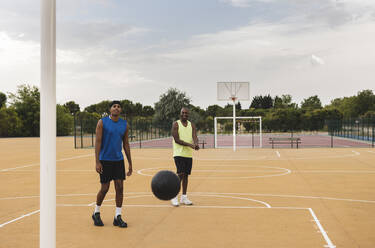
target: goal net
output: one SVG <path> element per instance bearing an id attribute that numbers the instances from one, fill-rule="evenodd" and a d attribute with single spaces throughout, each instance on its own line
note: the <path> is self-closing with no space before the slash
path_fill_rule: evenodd
<path id="1" fill-rule="evenodd" d="M 233 132 L 233 117 L 214 117 L 214 148 L 230 148 L 234 146 L 245 148 L 262 148 L 262 121 L 261 117 L 247 116 L 243 116 L 239 117 L 236 117 L 236 122 L 235 135 Z M 236 144 L 233 144 L 233 136 L 236 135 Z"/>

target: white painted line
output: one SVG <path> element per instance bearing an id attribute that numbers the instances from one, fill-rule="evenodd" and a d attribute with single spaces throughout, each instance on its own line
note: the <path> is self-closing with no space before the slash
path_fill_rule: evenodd
<path id="1" fill-rule="evenodd" d="M 212 206 L 206 205 L 208 206 L 200 205 L 191 205 L 187 206 L 181 205 L 178 207 L 197 208 L 208 208 L 229 209 L 274 209 L 272 206 L 271 208 L 265 207 L 260 207 L 240 206 Z M 123 204 L 124 207 L 138 207 L 157 208 L 161 208 L 165 207 L 170 208 L 176 208 L 170 204 L 157 205 L 153 205 L 149 204 L 150 205 L 144 204 Z M 57 206 L 62 207 L 87 207 L 87 205 L 85 204 L 57 204 Z M 103 204 L 100 206 L 105 207 L 113 207 L 117 205 L 113 204 Z"/>
<path id="2" fill-rule="evenodd" d="M 262 175 L 260 176 L 241 176 L 233 177 L 229 176 L 227 177 L 207 176 L 191 176 L 188 178 L 193 179 L 241 179 L 260 178 L 282 176 L 289 174 L 291 174 L 291 170 L 284 168 L 279 167 L 261 166 L 249 166 L 252 167 L 266 168 L 273 169 L 277 169 L 276 172 L 281 174 Z M 148 174 L 144 171 L 151 171 L 165 169 L 170 169 L 170 167 L 157 167 L 153 168 L 146 168 L 138 170 L 137 171 L 138 174 L 151 177 L 154 175 L 152 174 Z"/>
<path id="3" fill-rule="evenodd" d="M 198 194 L 196 195 L 202 194 L 206 194 L 225 195 L 245 195 L 256 196 L 275 197 L 293 198 L 297 198 L 316 199 L 330 200 L 345 201 L 352 202 L 371 203 L 375 203 L 375 201 L 371 200 L 363 200 L 351 199 L 337 198 L 329 197 L 311 196 L 307 196 L 287 195 L 283 195 L 267 194 L 247 193 L 230 193 L 210 192 L 191 192 L 191 194 Z"/>
<path id="4" fill-rule="evenodd" d="M 202 194 L 199 196 L 204 196 L 208 197 L 206 196 L 212 197 L 210 196 L 217 197 L 228 198 L 244 200 L 251 201 L 255 202 L 260 203 L 266 206 L 266 208 L 271 208 L 271 207 L 268 203 L 261 201 L 256 200 L 254 199 L 239 197 L 228 196 L 220 195 L 207 194 L 207 195 Z"/>
<path id="5" fill-rule="evenodd" d="M 0 171 L 1 172 L 9 171 L 14 170 L 21 168 L 25 168 L 39 165 L 39 163 L 33 163 L 35 164 L 30 164 L 16 167 L 3 169 L 1 170 Z"/>
<path id="6" fill-rule="evenodd" d="M 375 154 L 375 152 L 373 151 L 368 151 L 366 152 L 373 153 Z"/>
<path id="7" fill-rule="evenodd" d="M 266 208 L 271 208 L 271 205 L 265 202 L 253 199 L 240 197 L 223 195 L 217 195 L 211 194 L 203 195 L 205 194 L 201 194 L 198 196 L 212 197 L 227 198 L 243 200 L 255 202 L 265 205 Z M 124 197 L 125 199 L 136 198 L 145 197 L 149 197 L 153 196 L 152 194 L 148 194 L 146 195 L 140 195 Z M 96 202 L 92 202 L 92 203 L 85 205 L 87 204 L 81 204 L 79 205 L 88 206 L 92 206 L 97 203 Z M 116 199 L 109 199 L 102 201 L 105 202 L 113 201 Z"/>
<path id="8" fill-rule="evenodd" d="M 303 207 L 270 207 L 264 206 L 266 207 L 246 206 L 229 206 L 207 205 L 188 205 L 190 206 L 179 205 L 179 207 L 196 208 L 208 208 L 229 209 L 271 209 L 292 210 L 309 210 L 309 208 Z M 171 208 L 176 208 L 170 204 L 123 204 L 124 207 L 139 207 L 156 208 L 160 208 L 164 207 Z M 62 207 L 88 207 L 88 205 L 84 204 L 57 204 L 57 206 Z M 105 207 L 113 207 L 117 205 L 113 204 L 103 204 L 100 206 Z M 165 201 L 160 201 L 163 202 Z"/>
<path id="9" fill-rule="evenodd" d="M 96 172 L 94 168 L 90 170 L 56 170 L 56 172 Z M 28 170 L 12 170 L 8 172 L 21 172 L 19 173 L 26 172 L 35 173 L 39 173 L 39 170 L 35 169 L 32 169 Z"/>
<path id="10" fill-rule="evenodd" d="M 342 173 L 359 174 L 370 174 L 375 173 L 375 171 L 366 171 L 344 170 L 302 170 L 300 171 L 296 171 L 296 173 L 323 173 L 321 174 L 330 173 Z"/>
<path id="11" fill-rule="evenodd" d="M 240 193 L 234 192 L 230 193 L 216 192 L 190 192 L 190 194 L 195 195 L 205 194 L 206 195 L 212 194 L 217 195 L 241 195 L 246 196 L 244 195 L 255 196 L 273 197 L 290 198 L 296 198 L 317 199 L 341 201 L 355 202 L 375 204 L 375 200 L 362 200 L 358 199 L 336 198 L 330 197 L 314 196 L 310 196 L 288 195 L 265 194 L 253 193 Z M 56 196 L 59 197 L 69 197 L 90 196 L 95 196 L 98 194 L 96 193 L 88 193 L 86 194 L 60 194 Z M 20 196 L 16 197 L 8 197 L 0 198 L 0 200 L 11 200 L 24 199 L 39 198 L 39 196 Z M 136 195 L 142 194 L 147 195 L 151 195 L 151 192 L 127 192 L 123 195 Z M 107 195 L 115 195 L 115 193 L 109 193 L 108 191 Z"/>
<path id="12" fill-rule="evenodd" d="M 1 228 L 9 224 L 21 219 L 26 217 L 29 216 L 30 216 L 39 212 L 41 211 L 39 210 L 35 210 L 37 211 L 34 211 L 30 213 L 26 214 L 14 219 L 4 223 L 0 224 L 0 228 Z"/>
<path id="13" fill-rule="evenodd" d="M 352 150 L 353 153 L 357 155 L 360 155 L 360 153 L 356 151 L 354 151 Z"/>
<path id="14" fill-rule="evenodd" d="M 24 196 L 12 197 L 8 197 L 0 198 L 0 200 L 9 200 L 24 199 L 39 198 L 39 194 L 38 196 Z"/>
<path id="15" fill-rule="evenodd" d="M 209 158 L 205 159 L 205 158 L 194 157 L 193 160 L 198 161 L 254 161 L 263 160 L 270 161 L 281 160 L 278 158 L 268 158 L 268 156 L 261 156 L 263 157 L 251 158 L 240 158 L 236 159 L 218 158 Z M 353 153 L 340 155 L 325 156 L 317 155 L 313 157 L 300 157 L 288 158 L 291 159 L 301 160 L 318 159 L 333 159 L 338 158 L 353 157 L 359 155 L 361 155 L 357 152 Z M 173 161 L 173 158 L 157 157 L 137 157 L 137 159 L 159 160 L 166 160 Z M 304 151 L 301 148 L 300 150 L 296 150 L 295 152 L 300 152 Z M 280 159 L 283 160 L 289 160 L 287 159 Z"/>
<path id="16" fill-rule="evenodd" d="M 2 169 L 1 168 L 0 172 L 6 171 L 17 170 L 15 169 L 25 168 L 29 167 L 36 166 L 40 165 L 40 163 L 34 163 L 32 164 L 31 164 L 20 166 L 10 168 Z M 56 162 L 67 161 L 67 160 L 71 160 L 79 158 L 81 158 L 85 157 L 94 156 L 93 154 L 85 154 L 87 155 L 83 155 L 71 157 L 62 159 L 56 160 Z"/>
<path id="17" fill-rule="evenodd" d="M 315 214 L 311 208 L 308 208 L 309 211 L 314 219 L 314 220 L 316 223 L 320 231 L 320 232 L 323 236 L 327 243 L 328 244 L 324 247 L 332 248 L 334 248 L 337 246 L 334 246 L 332 242 L 328 236 L 326 232 L 320 223 L 318 219 Z"/>
<path id="18" fill-rule="evenodd" d="M 277 156 L 280 158 L 281 156 L 279 152 L 280 151 L 276 151 Z"/>
<path id="19" fill-rule="evenodd" d="M 272 172 L 273 173 L 283 173 L 286 171 L 284 170 L 279 170 L 281 171 L 273 170 L 202 170 L 196 169 L 195 168 L 194 173 L 199 172 L 218 172 L 218 173 L 235 172 L 243 173 L 244 172 L 253 173 L 257 172 L 258 173 L 268 173 Z M 58 172 L 96 172 L 95 169 L 89 170 L 75 170 L 71 169 L 73 170 L 55 170 Z M 14 172 L 30 172 L 39 173 L 39 170 L 19 170 L 15 171 L 11 171 Z M 210 165 L 207 167 L 219 167 L 220 165 Z M 249 167 L 247 166 L 237 166 L 240 167 Z M 225 167 L 227 166 L 223 166 L 221 165 L 221 167 Z M 238 167 L 236 166 L 231 166 L 234 167 Z M 204 167 L 206 166 L 201 166 Z"/>

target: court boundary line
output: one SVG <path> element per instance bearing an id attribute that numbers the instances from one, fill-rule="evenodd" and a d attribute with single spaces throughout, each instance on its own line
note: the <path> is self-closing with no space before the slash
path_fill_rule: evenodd
<path id="1" fill-rule="evenodd" d="M 187 206 L 181 205 L 180 207 L 189 209 L 187 208 L 195 209 L 193 208 L 201 209 L 206 208 L 211 209 L 209 208 L 220 209 L 268 209 L 299 210 L 308 210 L 308 211 L 312 217 L 318 228 L 320 233 L 327 244 L 323 247 L 333 248 L 337 248 L 332 242 L 313 210 L 312 208 L 287 207 L 266 207 L 244 206 L 229 206 L 207 205 L 195 205 Z M 123 207 L 134 207 L 155 208 L 177 208 L 169 204 L 131 204 L 124 204 Z M 57 204 L 57 206 L 62 207 L 89 207 L 85 204 Z M 115 207 L 115 204 L 102 204 L 102 207 Z"/>
<path id="2" fill-rule="evenodd" d="M 4 223 L 0 224 L 0 228 L 1 228 L 9 224 L 17 221 L 24 218 L 35 214 L 40 212 L 40 209 L 36 210 L 32 212 L 22 215 L 21 216 L 11 220 Z"/>
<path id="3" fill-rule="evenodd" d="M 14 167 L 10 168 L 0 169 L 0 172 L 7 171 L 15 170 L 21 168 L 25 168 L 29 167 L 36 166 L 40 165 L 40 162 L 36 163 L 34 163 L 21 166 Z M 95 156 L 92 154 L 85 154 L 87 155 L 82 155 L 71 157 L 61 159 L 57 159 L 56 162 L 60 162 L 69 160 L 73 160 L 79 158 L 87 157 L 91 156 Z"/>
<path id="4" fill-rule="evenodd" d="M 224 179 L 222 180 L 231 179 L 243 179 L 262 178 L 267 178 L 271 177 L 282 176 L 286 175 L 291 174 L 292 171 L 289 169 L 280 167 L 262 166 L 245 166 L 248 167 L 268 168 L 275 169 L 279 169 L 285 171 L 280 174 L 267 175 L 259 176 L 239 177 L 211 177 L 195 176 L 191 176 L 188 178 L 193 179 L 210 179 L 208 180 L 215 179 Z M 145 168 L 137 170 L 137 174 L 144 176 L 152 177 L 154 175 L 151 175 L 143 173 L 143 171 L 148 170 L 168 169 L 170 169 L 170 167 L 148 167 L 150 168 Z M 199 171 L 198 169 L 194 171 Z"/>
<path id="5" fill-rule="evenodd" d="M 375 200 L 367 200 L 355 199 L 343 198 L 339 198 L 320 196 L 311 196 L 289 195 L 281 195 L 271 194 L 249 193 L 238 193 L 234 192 L 230 193 L 214 192 L 188 192 L 193 195 L 196 194 L 213 194 L 222 195 L 222 194 L 241 195 L 260 196 L 269 197 L 293 198 L 314 199 L 318 199 L 338 201 L 344 201 L 353 202 L 366 203 L 375 204 Z M 39 195 L 35 195 L 33 196 L 24 196 L 10 197 L 6 197 L 0 198 L 0 202 L 2 200 L 11 200 L 26 199 L 39 198 Z M 82 194 L 58 194 L 57 197 L 68 197 L 89 196 L 95 196 L 98 194 L 96 193 L 86 193 Z M 123 194 L 125 195 L 150 194 L 150 192 L 127 192 Z M 115 195 L 115 193 L 112 193 L 108 192 L 107 195 Z"/>
<path id="6" fill-rule="evenodd" d="M 266 160 L 270 161 L 281 160 L 290 160 L 290 158 L 288 159 L 281 159 L 283 158 L 275 159 L 267 159 L 267 156 L 263 156 L 255 159 L 248 158 L 240 159 L 206 159 L 194 158 L 194 160 L 203 161 L 249 161 Z M 355 151 L 351 152 L 355 154 L 346 154 L 339 156 L 316 157 L 292 158 L 293 159 L 323 159 L 340 158 L 351 157 L 360 155 L 360 153 Z M 28 164 L 10 168 L 0 169 L 0 172 L 3 172 L 15 170 L 22 168 L 24 168 L 41 165 L 39 161 L 38 163 L 36 163 Z M 69 160 L 73 160 L 79 158 L 83 158 L 87 157 L 94 156 L 93 154 L 84 154 L 86 155 L 82 155 L 65 158 L 55 160 L 57 161 L 55 162 L 60 162 Z M 161 157 L 135 157 L 133 158 L 142 159 L 151 159 L 166 160 L 170 160 L 172 161 L 174 159 L 170 158 L 166 159 Z M 372 153 L 374 153 L 371 151 L 366 151 Z"/>

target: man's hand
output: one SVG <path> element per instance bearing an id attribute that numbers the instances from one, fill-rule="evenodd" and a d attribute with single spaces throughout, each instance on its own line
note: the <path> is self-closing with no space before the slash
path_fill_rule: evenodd
<path id="1" fill-rule="evenodd" d="M 96 169 L 97 173 L 102 174 L 103 170 L 103 167 L 101 163 L 99 162 L 97 162 L 96 165 Z"/>
<path id="2" fill-rule="evenodd" d="M 195 144 L 195 145 L 194 149 L 197 150 L 201 149 L 200 148 L 198 144 Z"/>
<path id="3" fill-rule="evenodd" d="M 130 166 L 127 173 L 127 176 L 131 176 L 132 174 L 132 166 Z"/>

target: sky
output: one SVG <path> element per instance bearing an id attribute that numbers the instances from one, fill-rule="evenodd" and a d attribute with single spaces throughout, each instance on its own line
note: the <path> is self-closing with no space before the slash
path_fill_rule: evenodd
<path id="1" fill-rule="evenodd" d="M 318 95 L 325 106 L 335 98 L 355 95 L 363 89 L 375 90 L 375 0 L 154 0 L 57 0 L 57 79 L 56 83 L 57 103 L 62 104 L 68 101 L 74 101 L 80 105 L 81 109 L 104 100 L 125 99 L 153 106 L 169 88 L 176 88 L 186 93 L 194 105 L 204 108 L 215 103 L 224 106 L 227 102 L 217 101 L 216 82 L 250 82 L 250 97 L 269 94 L 273 96 L 291 94 L 294 102 L 299 104 L 308 97 Z M 18 85 L 25 84 L 40 86 L 40 3 L 36 0 L 1 0 L 0 5 L 0 93 L 15 93 Z M 248 107 L 251 101 L 241 101 L 242 107 Z"/>

